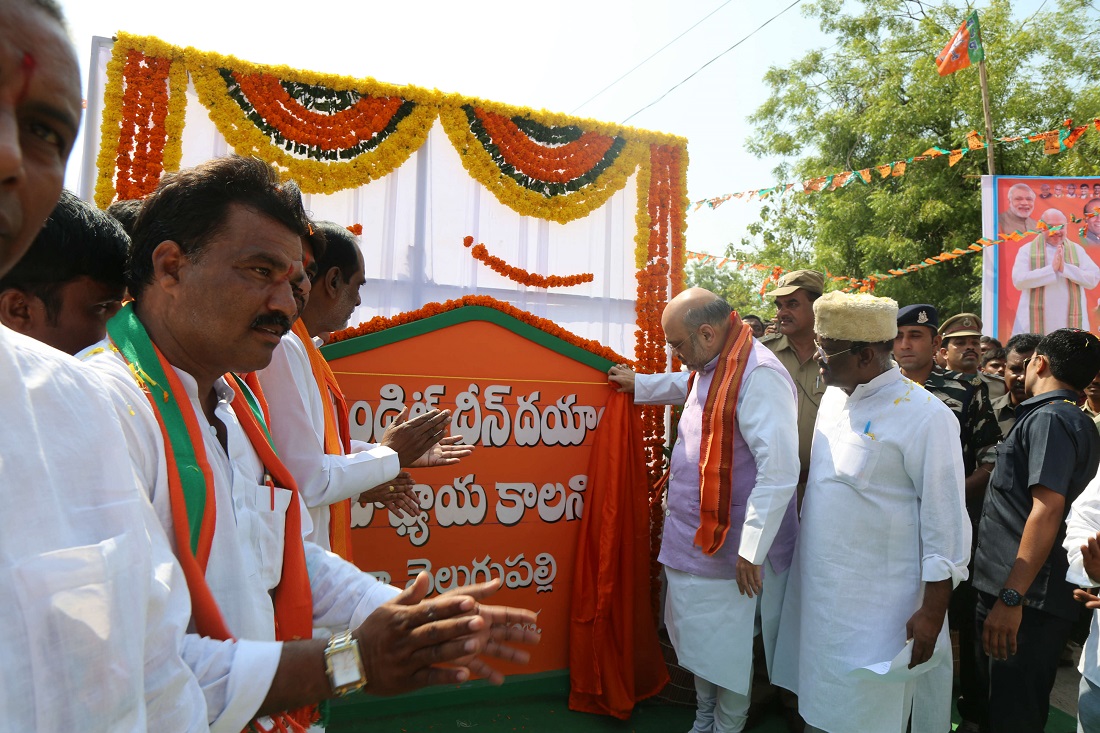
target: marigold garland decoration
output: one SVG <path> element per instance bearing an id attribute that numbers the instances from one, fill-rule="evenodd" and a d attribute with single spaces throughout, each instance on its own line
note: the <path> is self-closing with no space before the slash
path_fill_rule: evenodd
<path id="1" fill-rule="evenodd" d="M 645 157 L 646 146 L 639 140 L 593 132 L 582 132 L 574 125 L 561 126 L 545 125 L 517 114 L 509 116 L 480 104 L 455 99 L 444 103 L 440 111 L 440 119 L 466 170 L 503 204 L 521 214 L 564 223 L 587 216 L 625 186 L 628 179 Z"/>
<path id="2" fill-rule="evenodd" d="M 99 158 L 99 169 L 102 173 L 97 178 L 95 200 L 102 208 L 108 205 L 117 197 L 123 199 L 141 198 L 154 190 L 166 165 L 179 167 L 179 133 L 186 104 L 185 85 L 181 91 L 178 71 L 173 72 L 173 60 L 166 56 L 147 55 L 138 48 L 124 47 L 117 50 L 108 66 L 108 84 L 105 93 L 105 112 L 101 126 L 102 143 Z"/>
<path id="3" fill-rule="evenodd" d="M 399 314 L 389 318 L 377 316 L 362 324 L 333 333 L 329 343 L 334 343 L 352 338 L 376 333 L 390 328 L 425 319 L 467 306 L 481 306 L 495 309 L 512 317 L 604 359 L 618 363 L 628 363 L 623 356 L 595 341 L 581 338 L 548 320 L 519 309 L 506 302 L 487 296 L 475 296 L 471 295 L 441 303 L 429 303 L 419 309 Z"/>
<path id="4" fill-rule="evenodd" d="M 639 371 L 646 373 L 663 373 L 668 364 L 665 339 L 660 319 L 671 292 L 675 294 L 682 290 L 683 246 L 683 217 L 686 189 L 681 146 L 650 144 L 648 164 L 639 175 L 636 249 L 637 281 L 636 307 L 638 328 L 635 355 Z M 661 478 L 664 472 L 665 408 L 645 406 L 642 410 L 643 441 L 651 490 L 651 563 L 652 613 L 658 618 L 660 611 L 658 589 L 660 568 L 657 557 L 663 526 L 663 516 L 657 495 L 662 489 Z M 679 277 L 670 274 L 670 254 L 673 263 L 679 265 Z"/>
<path id="5" fill-rule="evenodd" d="M 471 254 L 474 258 L 508 279 L 526 286 L 543 288 L 568 287 L 593 281 L 594 277 L 592 273 L 585 273 L 567 276 L 543 276 L 509 265 L 502 259 L 489 255 L 488 251 L 484 244 L 473 245 L 474 241 L 473 236 L 466 236 L 463 245 L 469 249 L 472 245 Z"/>
<path id="6" fill-rule="evenodd" d="M 438 112 L 430 92 L 426 104 L 392 93 L 398 91 L 369 81 L 352 87 L 354 80 L 296 73 L 290 70 L 276 74 L 244 62 L 210 54 L 189 68 L 195 87 L 213 122 L 238 154 L 256 156 L 284 170 L 307 193 L 330 193 L 367 184 L 395 170 L 423 145 Z"/>

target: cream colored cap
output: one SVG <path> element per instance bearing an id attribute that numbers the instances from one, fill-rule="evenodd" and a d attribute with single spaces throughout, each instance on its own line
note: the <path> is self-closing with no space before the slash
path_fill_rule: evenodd
<path id="1" fill-rule="evenodd" d="M 850 294 L 839 291 L 833 291 L 822 296 L 814 302 L 815 325 L 814 330 L 818 337 L 834 340 L 873 343 L 893 341 L 898 333 L 897 320 L 898 306 L 896 301 L 863 293 Z"/>

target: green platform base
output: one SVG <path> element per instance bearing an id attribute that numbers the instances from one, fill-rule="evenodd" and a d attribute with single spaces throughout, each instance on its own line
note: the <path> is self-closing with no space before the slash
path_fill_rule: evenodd
<path id="1" fill-rule="evenodd" d="M 394 698 L 381 698 L 358 694 L 334 702 L 327 733 L 560 733 L 685 733 L 691 729 L 695 708 L 650 701 L 639 704 L 630 720 L 620 721 L 609 717 L 573 712 L 568 709 L 568 673 L 563 671 L 512 677 L 500 688 L 478 681 L 455 687 L 429 689 Z M 1053 706 L 1044 733 L 1076 733 L 1076 719 Z M 786 733 L 787 728 L 779 715 L 773 713 L 752 728 L 752 733 Z"/>

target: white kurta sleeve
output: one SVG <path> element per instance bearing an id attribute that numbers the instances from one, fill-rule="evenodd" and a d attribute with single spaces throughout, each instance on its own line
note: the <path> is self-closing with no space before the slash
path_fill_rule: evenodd
<path id="1" fill-rule="evenodd" d="M 270 410 L 272 436 L 277 453 L 294 477 L 306 505 L 311 508 L 328 505 L 357 496 L 364 491 L 391 480 L 401 471 L 398 455 L 389 448 L 372 445 L 367 449 L 347 455 L 330 455 L 325 453 L 323 416 L 320 412 L 320 393 L 304 352 L 287 335 L 276 349 L 269 366 L 257 374 Z"/>
<path id="2" fill-rule="evenodd" d="M 797 415 L 797 404 L 790 383 L 772 368 L 760 367 L 752 371 L 742 386 L 736 410 L 739 429 L 755 459 L 757 468 L 756 483 L 748 498 L 738 554 L 755 565 L 762 564 L 769 551 L 795 492 L 799 471 Z"/>
<path id="3" fill-rule="evenodd" d="M 380 582 L 370 574 L 362 572 L 354 565 L 310 542 L 305 542 L 306 564 L 313 596 L 314 626 L 337 629 L 354 629 L 379 606 L 391 600 L 401 592 L 398 588 Z"/>
<path id="4" fill-rule="evenodd" d="M 657 374 L 636 374 L 635 382 L 634 403 L 642 405 L 682 405 L 686 400 L 688 392 L 689 371 Z"/>
<path id="5" fill-rule="evenodd" d="M 237 640 L 221 641 L 189 633 L 183 642 L 183 657 L 198 679 L 206 700 L 208 720 L 212 733 L 240 733 L 255 716 L 267 695 L 277 670 L 282 651 L 282 642 Z"/>
<path id="6" fill-rule="evenodd" d="M 959 422 L 945 405 L 929 395 L 936 407 L 920 426 L 914 424 L 904 459 L 905 471 L 912 479 L 919 501 L 919 519 L 922 554 L 921 577 L 922 582 L 934 582 L 951 579 L 953 587 L 967 578 L 971 549 L 971 524 L 965 508 L 964 471 L 959 443 Z"/>
<path id="7" fill-rule="evenodd" d="M 1079 262 L 1078 266 L 1064 263 L 1063 274 L 1065 278 L 1077 284 L 1086 290 L 1090 290 L 1100 284 L 1100 270 L 1087 253 L 1083 247 L 1071 242 L 1067 242 L 1066 246 L 1074 248 Z"/>
<path id="8" fill-rule="evenodd" d="M 1018 289 L 1032 289 L 1049 285 L 1055 282 L 1058 276 L 1053 269 L 1053 265 L 1048 263 L 1044 268 L 1031 269 L 1030 262 L 1030 254 L 1033 243 L 1021 247 L 1017 254 L 1012 270 L 1012 283 Z"/>
<path id="9" fill-rule="evenodd" d="M 1066 577 L 1067 582 L 1086 588 L 1100 587 L 1100 579 L 1092 579 L 1084 569 L 1081 548 L 1091 538 L 1100 533 L 1100 473 L 1086 487 L 1073 503 L 1067 519 L 1066 535 L 1063 545 L 1068 554 L 1069 566 Z"/>

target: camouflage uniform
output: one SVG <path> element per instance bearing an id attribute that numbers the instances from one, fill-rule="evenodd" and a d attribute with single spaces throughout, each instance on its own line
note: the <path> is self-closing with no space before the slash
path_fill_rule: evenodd
<path id="1" fill-rule="evenodd" d="M 992 408 L 992 404 L 984 382 L 976 375 L 968 375 L 934 366 L 924 385 L 926 389 L 934 394 L 954 412 L 960 423 L 963 456 L 966 475 L 970 475 L 980 463 L 994 463 L 996 444 L 1002 440 L 1002 432 Z M 964 405 L 967 411 L 963 415 Z"/>
<path id="2" fill-rule="evenodd" d="M 995 417 L 999 425 L 1003 437 L 1007 437 L 1011 429 L 1015 422 L 1015 407 L 1011 401 L 1010 396 L 1007 392 L 1005 395 L 993 400 L 992 405 Z"/>

